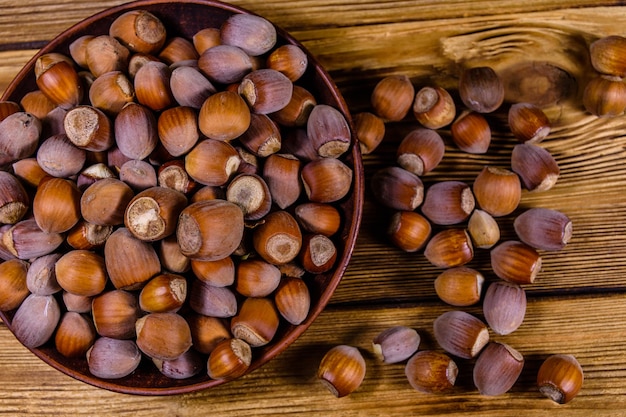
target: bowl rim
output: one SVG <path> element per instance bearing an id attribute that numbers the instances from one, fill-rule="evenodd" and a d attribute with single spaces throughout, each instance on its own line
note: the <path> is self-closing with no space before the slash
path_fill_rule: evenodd
<path id="1" fill-rule="evenodd" d="M 348 155 L 353 168 L 353 181 L 347 208 L 352 216 L 347 232 L 342 232 L 341 240 L 343 244 L 340 261 L 334 268 L 331 276 L 305 321 L 298 325 L 290 325 L 278 343 L 274 343 L 262 351 L 262 355 L 255 358 L 244 376 L 264 365 L 284 351 L 305 332 L 326 307 L 347 269 L 354 250 L 362 218 L 364 193 L 364 178 L 361 154 L 355 134 L 351 114 L 344 98 L 330 75 L 313 55 L 293 36 L 270 20 L 280 38 L 301 48 L 307 55 L 310 67 L 314 69 L 316 77 L 328 88 L 328 92 L 351 127 L 352 139 L 351 148 Z M 212 8 L 217 8 L 233 14 L 244 14 L 259 15 L 242 7 L 216 0 L 178 0 L 174 2 L 170 0 L 137 0 L 108 8 L 94 14 L 72 25 L 57 35 L 38 51 L 19 71 L 4 91 L 0 100 L 10 100 L 26 77 L 31 75 L 36 61 L 42 54 L 58 50 L 60 46 L 74 36 L 77 31 L 100 20 L 132 10 L 176 3 L 180 5 L 197 5 Z M 74 369 L 56 360 L 41 349 L 26 347 L 37 357 L 55 369 L 77 380 L 95 387 L 119 393 L 138 395 L 176 395 L 204 390 L 231 381 L 209 379 L 199 382 L 168 387 L 142 387 L 118 384 L 118 380 L 106 380 Z M 5 312 L 0 311 L 0 318 L 13 334 L 11 321 Z"/>

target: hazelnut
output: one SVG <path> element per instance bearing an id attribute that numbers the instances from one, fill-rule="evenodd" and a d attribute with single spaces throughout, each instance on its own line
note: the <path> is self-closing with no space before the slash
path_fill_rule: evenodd
<path id="1" fill-rule="evenodd" d="M 614 117 L 622 115 L 626 108 L 626 87 L 622 80 L 617 80 L 609 78 L 605 76 L 601 76 L 593 79 L 588 82 L 583 92 L 583 105 L 588 112 L 599 117 Z"/>
<path id="2" fill-rule="evenodd" d="M 502 81 L 497 73 L 492 68 L 484 66 L 465 69 L 461 74 L 459 82 L 459 91 L 460 97 L 465 106 L 471 110 L 481 113 L 489 113 L 498 109 L 503 102 L 504 98 L 504 86 Z"/>
<path id="3" fill-rule="evenodd" d="M 425 217 L 418 213 L 411 211 L 398 211 L 392 215 L 387 231 L 390 241 L 397 247 L 407 252 L 415 252 L 423 248 L 430 238 L 432 231 L 432 227 L 430 222 Z"/>
<path id="4" fill-rule="evenodd" d="M 69 311 L 63 314 L 60 320 L 55 336 L 55 348 L 60 354 L 68 358 L 83 357 L 95 342 L 96 334 L 92 321 L 79 313 Z"/>
<path id="5" fill-rule="evenodd" d="M 218 380 L 231 380 L 242 376 L 249 368 L 252 358 L 252 354 L 250 346 L 243 340 L 235 338 L 231 338 L 221 341 L 211 352 L 207 364 L 208 374 L 210 378 Z"/>
<path id="6" fill-rule="evenodd" d="M 468 231 L 471 237 L 474 247 L 482 249 L 488 249 L 494 246 L 500 239 L 500 229 L 496 220 L 488 213 L 482 210 L 475 209 L 469 219 L 468 224 Z"/>
<path id="7" fill-rule="evenodd" d="M 187 206 L 187 198 L 180 192 L 170 188 L 156 186 L 149 188 L 135 195 L 130 201 L 126 207 L 124 218 L 124 223 L 128 230 L 137 238 L 146 241 L 154 241 L 162 239 L 174 233 L 176 229 L 178 218 L 181 212 Z"/>
<path id="8" fill-rule="evenodd" d="M 65 109 L 69 109 L 81 103 L 84 92 L 80 78 L 70 58 L 66 57 L 59 60 L 55 59 L 49 60 L 50 54 L 44 54 L 37 59 L 36 65 L 39 69 L 36 79 L 37 86 L 42 93 L 57 105 Z"/>
<path id="9" fill-rule="evenodd" d="M 186 195 L 186 196 L 191 194 L 199 187 L 199 183 L 192 178 L 187 171 L 185 161 L 177 159 L 173 159 L 160 165 L 156 174 L 158 186 L 168 188 L 170 188 Z M 197 169 L 199 168 L 193 164 L 198 161 L 191 157 L 189 167 Z M 224 146 L 222 150 L 225 150 L 227 154 L 232 151 L 229 146 Z M 198 152 L 194 157 L 199 157 Z M 211 174 L 219 175 L 214 172 L 210 173 Z M 219 167 L 215 170 L 219 172 Z M 230 167 L 226 167 L 225 169 L 230 169 Z M 223 181 L 223 178 L 218 180 Z M 221 175 L 225 175 L 223 172 Z"/>
<path id="10" fill-rule="evenodd" d="M 240 82 L 245 75 L 252 71 L 253 66 L 252 61 L 249 55 L 241 49 L 235 46 L 227 45 L 216 45 L 204 51 L 200 56 L 198 60 L 198 67 L 200 71 L 208 77 L 210 81 L 221 84 L 228 84 Z"/>
<path id="11" fill-rule="evenodd" d="M 290 206 L 296 202 L 302 193 L 303 187 L 300 179 L 301 161 L 291 154 L 273 154 L 265 159 L 263 166 L 263 173 L 262 175 L 266 182 L 270 192 L 273 201 L 280 209 L 284 209 Z"/>
<path id="12" fill-rule="evenodd" d="M 273 293 L 278 286 L 281 280 L 281 273 L 277 266 L 271 264 L 261 259 L 246 259 L 238 263 L 236 267 L 236 276 L 235 289 L 237 293 L 246 297 L 266 297 Z"/>
<path id="13" fill-rule="evenodd" d="M 350 394 L 360 387 L 364 379 L 366 371 L 366 363 L 361 353 L 356 347 L 345 345 L 337 345 L 326 352 L 319 365 L 317 373 L 317 377 L 323 384 L 334 396 L 339 398 L 344 397 Z"/>
<path id="14" fill-rule="evenodd" d="M 27 93 L 21 98 L 17 109 L 9 114 L 4 115 L 3 120 L 11 114 L 23 111 L 32 115 L 40 120 L 44 120 L 49 113 L 57 107 L 57 104 L 50 99 L 40 90 L 35 90 Z"/>
<path id="15" fill-rule="evenodd" d="M 201 372 L 205 365 L 205 358 L 203 358 L 201 354 L 192 349 L 190 349 L 175 359 L 170 360 L 152 359 L 153 362 L 159 371 L 168 378 L 177 379 L 186 379 L 195 376 Z"/>
<path id="16" fill-rule="evenodd" d="M 6 224 L 14 224 L 23 218 L 28 210 L 30 203 L 30 199 L 25 189 L 20 180 L 9 172 L 1 171 L 0 174 L 0 222 Z"/>
<path id="17" fill-rule="evenodd" d="M 170 272 L 183 274 L 190 270 L 191 259 L 183 255 L 175 235 L 171 235 L 165 238 L 164 238 L 158 242 L 157 252 L 163 269 Z"/>
<path id="18" fill-rule="evenodd" d="M 68 178 L 77 174 L 82 170 L 86 160 L 86 151 L 77 147 L 71 143 L 65 134 L 58 134 L 50 137 L 44 140 L 39 147 L 36 154 L 38 165 L 48 174 L 55 177 Z"/>
<path id="19" fill-rule="evenodd" d="M 312 233 L 319 233 L 328 236 L 334 235 L 339 229 L 341 225 L 341 215 L 335 206 L 325 203 L 315 203 L 310 202 L 297 205 L 294 211 L 294 216 L 304 231 Z"/>
<path id="20" fill-rule="evenodd" d="M 344 198 L 348 194 L 352 187 L 353 175 L 352 169 L 339 159 L 333 158 L 322 158 L 307 163 L 302 167 L 301 174 L 301 179 L 305 193 L 311 202 L 322 203 L 329 203 L 336 202 Z"/>
<path id="21" fill-rule="evenodd" d="M 155 168 L 151 164 L 146 161 L 140 160 L 129 160 L 122 165 L 119 170 L 119 179 L 129 185 L 134 191 L 142 191 L 152 187 L 157 186 L 157 176 Z"/>
<path id="22" fill-rule="evenodd" d="M 280 71 L 288 77 L 293 82 L 297 81 L 306 71 L 308 64 L 308 57 L 304 51 L 298 46 L 290 44 L 286 44 L 278 47 L 273 50 L 268 57 L 266 63 L 268 68 Z"/>
<path id="23" fill-rule="evenodd" d="M 114 287 L 118 289 L 134 289 L 140 287 L 151 278 L 161 271 L 161 265 L 156 251 L 152 245 L 147 242 L 142 241 L 134 237 L 128 229 L 121 227 L 113 232 L 106 241 L 104 248 L 104 254 L 107 273 Z"/>
<path id="24" fill-rule="evenodd" d="M 124 155 L 131 159 L 142 160 L 149 156 L 155 149 L 159 141 L 157 120 L 153 113 L 149 108 L 137 103 L 130 103 L 123 107 L 116 117 L 114 122 L 115 140 L 118 148 Z"/>
<path id="25" fill-rule="evenodd" d="M 427 86 L 422 88 L 416 93 L 412 109 L 415 117 L 420 124 L 425 127 L 431 129 L 439 129 L 448 125 L 454 120 L 456 113 L 456 107 L 450 93 L 442 87 L 434 86 L 435 87 Z"/>
<path id="26" fill-rule="evenodd" d="M 93 297 L 89 297 L 70 293 L 64 290 L 62 294 L 62 300 L 68 312 L 69 311 L 80 313 L 92 313 L 92 303 Z"/>
<path id="27" fill-rule="evenodd" d="M 9 101 L 3 100 L 5 101 L 0 101 L 0 121 L 4 120 L 5 118 L 14 113 L 21 111 L 23 107 L 23 104 L 19 104 L 13 101 Z M 37 93 L 47 100 L 48 100 L 40 91 Z M 22 101 L 26 95 L 33 93 L 27 93 L 22 99 Z M 51 105 L 54 106 L 54 104 Z M 52 110 L 52 108 L 49 109 Z"/>
<path id="28" fill-rule="evenodd" d="M 96 330 L 100 336 L 116 338 L 117 339 L 129 339 L 134 338 L 136 334 L 135 327 L 136 320 L 140 317 L 141 313 L 139 309 L 136 295 L 130 292 L 122 290 L 111 290 L 103 293 L 93 298 L 91 312 Z"/>
<path id="29" fill-rule="evenodd" d="M 435 234 L 428 242 L 425 247 L 424 254 L 427 260 L 436 267 L 447 268 L 464 265 L 473 259 L 474 251 L 472 243 L 467 230 L 459 228 L 452 228 L 450 229 L 445 229 Z"/>
<path id="30" fill-rule="evenodd" d="M 10 327 L 17 339 L 25 346 L 32 349 L 44 345 L 52 336 L 59 322 L 61 314 L 60 307 L 58 303 L 53 295 L 41 296 L 32 294 L 27 296 L 17 309 L 10 323 Z"/>
<path id="31" fill-rule="evenodd" d="M 626 61 L 624 55 L 626 48 L 626 38 L 618 35 L 612 35 L 600 38 L 591 43 L 590 48 L 590 57 L 591 63 L 595 70 L 603 74 L 611 75 L 619 77 L 626 77 Z"/>
<path id="32" fill-rule="evenodd" d="M 165 110 L 159 115 L 157 123 L 158 136 L 162 144 L 169 153 L 175 157 L 180 156 L 188 152 L 198 141 L 200 136 L 197 124 L 197 115 L 195 110 L 190 107 L 183 107 L 179 106 Z"/>
<path id="33" fill-rule="evenodd" d="M 554 354 L 547 357 L 540 366 L 537 376 L 537 383 L 540 393 L 546 397 L 559 404 L 564 404 L 570 402 L 579 392 L 582 387 L 584 376 L 583 370 L 577 359 L 573 355 L 565 354 Z"/>
<path id="34" fill-rule="evenodd" d="M 42 130 L 42 126 L 41 121 L 30 113 L 22 112 L 17 112 L 8 116 L 0 122 L 0 158 L 8 163 L 16 161 L 23 158 L 33 156 L 37 150 Z"/>
<path id="35" fill-rule="evenodd" d="M 86 45 L 86 63 L 89 70 L 96 78 L 106 73 L 117 71 L 125 72 L 128 68 L 128 63 L 130 55 L 129 49 L 120 43 L 115 37 L 107 35 L 99 35 L 90 40 Z"/>
<path id="36" fill-rule="evenodd" d="M 64 117 L 64 130 L 69 140 L 78 147 L 86 150 L 95 152 L 104 151 L 110 148 L 115 142 L 113 135 L 113 127 L 110 120 L 103 111 L 95 107 L 84 105 L 71 108 Z"/>
<path id="37" fill-rule="evenodd" d="M 461 266 L 447 269 L 437 276 L 434 282 L 434 288 L 439 298 L 446 303 L 455 306 L 470 306 L 478 303 L 481 298 L 483 285 L 485 281 L 484 276 L 478 271 L 472 268 Z"/>
<path id="38" fill-rule="evenodd" d="M 495 217 L 505 216 L 512 213 L 518 206 L 521 199 L 521 184 L 519 176 L 515 173 L 506 169 L 489 166 L 485 166 L 475 179 L 473 185 L 472 190 L 477 203 L 480 208 Z"/>
<path id="39" fill-rule="evenodd" d="M 237 13 L 230 16 L 221 26 L 220 31 L 222 43 L 228 45 L 237 46 L 252 56 L 257 56 L 262 55 L 269 51 L 275 46 L 277 39 L 276 28 L 267 20 L 259 16 L 250 14 L 241 14 Z"/>
<path id="40" fill-rule="evenodd" d="M 142 356 L 135 342 L 131 340 L 122 340 L 105 337 L 99 337 L 86 354 L 89 372 L 93 375 L 99 378 L 108 379 L 117 379 L 122 378 L 130 374 L 139 366 Z"/>
<path id="41" fill-rule="evenodd" d="M 473 371 L 473 381 L 481 395 L 494 396 L 503 394 L 509 391 L 518 379 L 523 369 L 524 363 L 524 358 L 519 352 L 507 344 L 498 342 L 490 342 L 481 353 L 476 361 Z"/>
<path id="42" fill-rule="evenodd" d="M 567 215 L 557 210 L 536 207 L 529 209 L 519 215 L 514 221 L 514 228 L 516 233 L 521 241 L 537 249 L 544 250 L 562 250 L 572 237 L 572 222 Z"/>
<path id="43" fill-rule="evenodd" d="M 375 172 L 371 180 L 371 185 L 374 196 L 379 203 L 385 206 L 396 210 L 409 211 L 415 210 L 423 202 L 424 187 L 422 182 L 418 176 L 400 167 L 386 167 Z"/>
<path id="44" fill-rule="evenodd" d="M 171 91 L 170 84 L 171 70 L 165 63 L 158 61 L 149 61 L 139 68 L 134 77 L 134 86 L 136 98 L 139 103 L 156 112 L 166 109 L 173 106 L 175 101 Z"/>
<path id="45" fill-rule="evenodd" d="M 138 319 L 136 323 L 137 345 L 142 352 L 151 358 L 163 360 L 173 360 L 179 357 L 189 349 L 192 345 L 191 332 L 187 321 L 181 316 L 175 313 L 150 313 Z"/>
<path id="46" fill-rule="evenodd" d="M 0 263 L 0 311 L 4 312 L 16 309 L 30 293 L 27 283 L 27 274 L 29 269 L 29 265 L 26 261 L 17 259 L 10 259 Z"/>
<path id="47" fill-rule="evenodd" d="M 223 200 L 208 200 L 189 204 L 181 213 L 179 217 L 176 234 L 182 253 L 192 259 L 209 260 L 217 260 L 228 256 L 233 253 L 242 240 L 244 228 L 244 214 L 236 204 Z"/>
<path id="48" fill-rule="evenodd" d="M 411 387 L 416 390 L 425 393 L 432 394 L 450 391 L 455 385 L 458 373 L 458 368 L 456 364 L 450 357 L 443 353 L 430 350 L 424 350 L 416 353 L 409 359 L 405 367 L 405 374 Z"/>
<path id="49" fill-rule="evenodd" d="M 293 216 L 286 211 L 282 210 L 278 210 L 270 213 L 265 217 L 265 221 L 254 229 L 252 238 L 254 248 L 259 255 L 268 262 L 275 265 L 285 264 L 294 260 L 300 251 L 302 244 L 302 234 L 299 225 Z"/>
<path id="50" fill-rule="evenodd" d="M 85 250 L 71 250 L 64 254 L 54 265 L 55 273 L 58 284 L 65 290 L 78 295 L 89 296 L 95 296 L 103 291 L 107 283 L 107 274 L 103 257 L 97 253 Z"/>
<path id="51" fill-rule="evenodd" d="M 541 141 L 549 135 L 551 127 L 550 121 L 542 109 L 532 103 L 515 103 L 509 108 L 508 115 L 508 121 L 509 127 L 514 136 L 522 143 L 536 143 Z"/>
<path id="52" fill-rule="evenodd" d="M 184 169 L 193 180 L 203 185 L 220 186 L 225 185 L 231 176 L 238 168 L 241 162 L 241 159 L 236 149 L 228 143 L 220 140 L 210 139 L 206 139 L 200 141 L 185 157 Z"/>
<path id="53" fill-rule="evenodd" d="M 497 276 L 506 281 L 519 284 L 528 284 L 533 283 L 541 268 L 542 262 L 541 257 L 535 249 L 528 245 L 522 242 L 509 240 L 501 243 L 490 251 L 492 269 Z"/>
<path id="54" fill-rule="evenodd" d="M 546 191 L 552 188 L 556 183 L 560 174 L 560 169 L 557 162 L 550 152 L 544 148 L 530 143 L 525 143 L 514 146 L 511 156 L 511 169 L 519 176 L 524 188 L 530 191 Z"/>
<path id="55" fill-rule="evenodd" d="M 17 177 L 26 185 L 36 188 L 44 177 L 48 175 L 40 166 L 35 157 L 31 157 L 18 160 L 12 164 L 13 173 Z"/>
<path id="56" fill-rule="evenodd" d="M 113 71 L 103 74 L 95 79 L 89 90 L 89 98 L 90 102 L 93 106 L 102 110 L 109 115 L 115 115 L 120 112 L 125 105 L 132 102 L 135 98 L 135 91 L 133 85 L 124 72 L 118 71 Z"/>
<path id="57" fill-rule="evenodd" d="M 170 77 L 170 89 L 175 100 L 179 105 L 193 108 L 199 110 L 206 99 L 212 94 L 218 91 L 209 80 L 196 68 L 188 66 L 181 66 L 172 70 Z"/>
<path id="58" fill-rule="evenodd" d="M 253 347 L 264 346 L 271 342 L 277 332 L 280 321 L 278 312 L 272 299 L 263 297 L 248 297 L 241 304 L 238 314 L 231 319 L 231 332 L 234 337 L 243 340 Z"/>
<path id="59" fill-rule="evenodd" d="M 458 310 L 454 310 L 443 313 L 434 320 L 434 335 L 437 342 L 444 350 L 453 355 L 461 358 L 468 359 L 476 357 L 489 341 L 489 332 L 487 326 L 478 318 L 466 312 Z"/>
<path id="60" fill-rule="evenodd" d="M 175 36 L 167 39 L 163 47 L 158 54 L 159 59 L 168 65 L 189 62 L 195 62 L 200 57 L 192 42 L 183 37 Z"/>
<path id="61" fill-rule="evenodd" d="M 191 259 L 191 268 L 195 276 L 202 281 L 213 286 L 224 287 L 232 285 L 235 281 L 236 268 L 233 260 L 231 256 L 226 257 L 218 260 L 210 261 L 195 259 Z"/>
<path id="62" fill-rule="evenodd" d="M 473 111 L 464 111 L 459 116 L 451 125 L 451 136 L 453 141 L 458 148 L 466 153 L 475 154 L 483 154 L 487 152 L 491 143 L 492 136 L 489 124 L 485 117 L 480 113 Z"/>
<path id="63" fill-rule="evenodd" d="M 45 181 L 38 187 L 33 200 L 33 215 L 39 227 L 45 232 L 62 233 L 71 229 L 79 220 L 81 216 L 80 209 L 80 191 L 73 181 L 60 178 L 50 178 Z"/>
<path id="64" fill-rule="evenodd" d="M 318 155 L 323 158 L 336 158 L 347 152 L 351 143 L 351 132 L 347 121 L 343 114 L 333 107 L 323 104 L 318 104 L 312 109 L 307 122 L 307 135 L 313 143 L 313 147 L 317 150 Z"/>
<path id="65" fill-rule="evenodd" d="M 483 302 L 483 312 L 486 322 L 495 333 L 499 335 L 507 335 L 517 330 L 522 323 L 525 316 L 527 303 L 525 290 L 517 284 L 504 281 L 495 281 L 488 286 Z"/>
<path id="66" fill-rule="evenodd" d="M 438 182 L 432 185 L 427 189 L 421 209 L 422 212 L 432 223 L 440 225 L 452 225 L 460 223 L 466 220 L 470 215 L 474 209 L 475 203 L 474 197 L 470 188 L 466 183 L 459 181 L 454 181 L 451 180 Z"/>
<path id="67" fill-rule="evenodd" d="M 186 314 L 185 317 L 189 324 L 192 336 L 193 350 L 203 354 L 210 354 L 217 344 L 232 337 L 226 320 L 222 318 L 212 317 L 195 313 Z"/>
<path id="68" fill-rule="evenodd" d="M 372 342 L 373 349 L 378 358 L 383 362 L 389 364 L 402 362 L 410 358 L 418 349 L 420 342 L 420 337 L 416 330 L 406 326 L 394 326 L 384 330 L 378 334 L 374 338 Z"/>
<path id="69" fill-rule="evenodd" d="M 274 303 L 281 316 L 288 322 L 293 325 L 298 325 L 303 323 L 307 318 L 309 314 L 311 302 L 311 294 L 305 281 L 297 277 L 284 276 L 280 281 L 279 285 L 274 293 Z"/>
<path id="70" fill-rule="evenodd" d="M 242 133 L 238 140 L 251 154 L 260 157 L 267 157 L 277 152 L 281 149 L 281 131 L 275 122 L 268 116 L 264 114 L 258 114 L 254 113 L 250 115 L 250 123 L 246 131 Z"/>
<path id="71" fill-rule="evenodd" d="M 364 155 L 370 154 L 380 145 L 384 138 L 386 129 L 384 122 L 381 118 L 369 112 L 361 112 L 354 115 L 355 135 L 359 143 L 361 153 Z"/>
<path id="72" fill-rule="evenodd" d="M 410 79 L 405 75 L 390 75 L 380 80 L 374 88 L 371 97 L 371 103 L 376 115 L 387 121 L 399 121 L 403 119 L 411 109 L 415 95 L 415 89 Z"/>
<path id="73" fill-rule="evenodd" d="M 80 220 L 73 228 L 68 231 L 66 239 L 68 244 L 75 249 L 84 249 L 89 250 L 102 248 L 113 230 L 113 226 L 110 225 L 106 226 L 97 225 L 84 220 Z"/>
<path id="74" fill-rule="evenodd" d="M 293 83 L 281 72 L 271 69 L 258 69 L 245 75 L 238 87 L 238 93 L 243 97 L 254 113 L 267 114 L 276 112 L 287 106 L 290 102 L 293 90 Z"/>
<path id="75" fill-rule="evenodd" d="M 396 150 L 396 159 L 399 166 L 416 175 L 420 176 L 432 171 L 437 167 L 443 158 L 445 150 L 445 145 L 443 140 L 439 134 L 434 130 L 423 128 L 417 128 L 408 133 L 403 139 Z"/>
<path id="76" fill-rule="evenodd" d="M 26 275 L 26 284 L 31 293 L 38 295 L 51 295 L 63 290 L 56 279 L 55 266 L 56 262 L 61 258 L 63 254 L 59 252 L 39 257 L 32 261 L 30 266 Z M 14 270 L 8 271 L 10 274 Z"/>
<path id="77" fill-rule="evenodd" d="M 119 40 L 132 51 L 147 54 L 156 54 L 163 46 L 165 42 L 167 34 L 166 29 L 161 20 L 151 13 L 145 10 L 132 10 L 121 15 L 112 22 L 109 28 L 109 35 Z"/>
<path id="78" fill-rule="evenodd" d="M 304 236 L 301 249 L 298 257 L 301 264 L 306 271 L 315 274 L 320 274 L 329 271 L 334 265 L 338 255 L 337 249 L 333 241 L 327 236 L 320 234 L 308 234 Z"/>
<path id="79" fill-rule="evenodd" d="M 187 281 L 183 276 L 170 273 L 163 273 L 152 278 L 142 289 L 139 295 L 139 307 L 144 311 L 152 313 L 161 313 L 176 312 L 181 308 L 187 297 Z"/>
<path id="80" fill-rule="evenodd" d="M 222 141 L 229 141 L 236 138 L 244 133 L 249 127 L 251 122 L 250 111 L 244 100 L 238 94 L 228 91 L 222 91 L 214 94 L 208 97 L 203 104 L 198 117 L 199 128 L 202 133 L 209 138 Z"/>
<path id="81" fill-rule="evenodd" d="M 192 37 L 192 41 L 198 53 L 201 54 L 205 51 L 211 47 L 221 44 L 221 37 L 219 28 L 204 28 L 194 33 Z"/>
<path id="82" fill-rule="evenodd" d="M 2 244 L 10 254 L 17 258 L 26 260 L 35 258 L 52 253 L 64 242 L 64 236 L 59 233 L 47 233 L 40 229 L 34 218 L 27 218 L 20 221 L 13 225 L 2 234 Z"/>
<path id="83" fill-rule="evenodd" d="M 286 106 L 276 112 L 270 114 L 270 117 L 275 121 L 282 126 L 291 127 L 296 127 L 305 126 L 312 110 L 318 104 L 315 98 L 311 92 L 303 87 L 294 84 L 291 98 L 289 102 Z"/>
<path id="84" fill-rule="evenodd" d="M 80 210 L 84 220 L 97 225 L 104 226 L 114 226 L 124 224 L 124 213 L 128 204 L 134 196 L 132 189 L 126 184 L 118 179 L 114 178 L 106 178 L 95 182 L 84 191 L 80 199 Z"/>
<path id="85" fill-rule="evenodd" d="M 226 318 L 234 316 L 237 312 L 238 305 L 236 297 L 233 291 L 228 287 L 220 287 L 209 284 L 198 279 L 192 281 L 191 290 L 189 293 L 189 306 L 195 312 L 206 316 L 222 318 Z"/>

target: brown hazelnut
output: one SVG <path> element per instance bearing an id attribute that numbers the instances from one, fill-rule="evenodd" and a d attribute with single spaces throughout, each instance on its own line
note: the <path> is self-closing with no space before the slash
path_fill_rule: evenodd
<path id="1" fill-rule="evenodd" d="M 504 85 L 498 74 L 490 67 L 482 66 L 465 69 L 462 73 L 459 82 L 459 92 L 461 99 L 468 109 L 481 113 L 489 113 L 495 111 L 502 103 L 504 99 Z"/>
<path id="2" fill-rule="evenodd" d="M 403 119 L 410 110 L 414 100 L 415 94 L 415 89 L 410 79 L 405 75 L 390 75 L 379 81 L 374 88 L 371 97 L 371 103 L 374 109 L 376 115 L 387 121 L 398 121 Z"/>
<path id="3" fill-rule="evenodd" d="M 439 129 L 448 125 L 454 120 L 456 113 L 456 106 L 449 92 L 444 88 L 437 86 L 427 86 L 422 88 L 416 93 L 412 109 L 415 117 L 422 126 L 431 129 Z"/>

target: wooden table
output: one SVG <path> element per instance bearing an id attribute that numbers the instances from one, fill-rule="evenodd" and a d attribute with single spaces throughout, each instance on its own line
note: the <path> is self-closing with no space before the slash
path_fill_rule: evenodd
<path id="1" fill-rule="evenodd" d="M 0 416 L 225 416 L 280 415 L 361 416 L 456 415 L 505 416 L 617 416 L 626 414 L 626 320 L 626 167 L 626 118 L 598 119 L 581 110 L 580 90 L 567 100 L 546 109 L 554 124 L 552 135 L 543 143 L 556 156 L 563 172 L 555 189 L 543 194 L 524 194 L 521 207 L 542 206 L 564 210 L 574 221 L 574 237 L 564 251 L 544 254 L 544 266 L 535 284 L 527 287 L 529 302 L 526 320 L 519 330 L 508 336 L 492 338 L 511 344 L 527 358 L 521 378 L 509 393 L 498 397 L 481 397 L 471 383 L 471 361 L 458 361 L 461 369 L 456 390 L 447 396 L 416 393 L 405 380 L 403 365 L 382 365 L 371 351 L 371 339 L 384 328 L 400 324 L 416 328 L 422 336 L 422 348 L 437 348 L 431 332 L 433 319 L 450 308 L 437 299 L 432 282 L 440 271 L 430 266 L 421 254 L 407 254 L 388 245 L 384 233 L 388 213 L 377 205 L 367 189 L 362 226 L 351 265 L 326 310 L 302 337 L 274 361 L 244 378 L 204 392 L 178 396 L 144 397 L 117 394 L 85 385 L 50 368 L 21 346 L 4 325 L 0 325 Z M 626 7 L 610 1 L 567 0 L 487 1 L 330 1 L 238 0 L 232 2 L 265 16 L 297 37 L 330 70 L 353 112 L 368 110 L 370 92 L 377 81 L 389 74 L 408 74 L 418 87 L 432 81 L 454 90 L 460 67 L 482 64 L 505 68 L 515 61 L 558 62 L 579 81 L 591 76 L 586 47 L 597 37 L 613 34 L 626 35 Z M 0 92 L 24 64 L 44 43 L 77 21 L 122 1 L 0 0 Z M 322 353 L 337 343 L 358 346 L 366 357 L 368 372 L 361 388 L 347 398 L 335 399 L 314 378 Z M 551 353 L 570 353 L 578 358 L 586 373 L 582 392 L 570 404 L 559 406 L 540 396 L 533 382 L 540 362 Z M 512 141 L 510 135 L 495 133 L 498 154 L 470 159 L 449 146 L 447 164 L 431 178 L 462 178 L 470 182 L 484 163 L 506 165 Z M 402 136 L 417 124 L 410 118 L 388 126 L 387 139 L 375 153 L 365 157 L 366 181 L 376 169 L 392 164 L 395 147 Z M 483 270 L 491 281 L 487 252 L 478 252 L 472 265 Z M 504 238 L 511 238 L 510 217 L 502 221 Z M 465 310 L 481 316 L 480 306 Z M 501 133 L 504 120 L 495 118 Z"/>

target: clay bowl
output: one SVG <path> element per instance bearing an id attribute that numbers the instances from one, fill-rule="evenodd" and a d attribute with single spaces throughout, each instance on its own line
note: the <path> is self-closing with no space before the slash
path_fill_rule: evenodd
<path id="1" fill-rule="evenodd" d="M 111 22 L 122 13 L 135 9 L 145 9 L 158 17 L 164 22 L 169 34 L 189 38 L 202 28 L 218 27 L 233 13 L 251 13 L 235 6 L 216 1 L 202 0 L 187 0 L 175 2 L 160 0 L 143 0 L 110 8 L 84 20 L 60 34 L 44 47 L 26 65 L 7 88 L 2 99 L 18 102 L 26 93 L 37 89 L 33 70 L 36 59 L 42 54 L 55 51 L 69 54 L 68 47 L 72 41 L 83 35 L 107 34 Z M 292 325 L 283 320 L 276 335 L 268 345 L 253 349 L 253 358 L 247 374 L 262 366 L 286 349 L 308 328 L 325 307 L 344 274 L 353 251 L 361 218 L 363 191 L 363 171 L 360 153 L 353 134 L 351 149 L 340 158 L 354 170 L 353 187 L 346 197 L 336 204 L 342 215 L 342 228 L 334 237 L 339 252 L 334 268 L 327 273 L 305 276 L 311 295 L 311 308 L 307 319 L 299 325 Z M 142 395 L 163 395 L 178 394 L 207 389 L 221 384 L 226 381 L 209 379 L 205 369 L 194 377 L 180 380 L 169 378 L 160 373 L 149 359 L 144 357 L 136 371 L 124 378 L 106 381 L 90 374 L 85 358 L 69 359 L 58 353 L 54 346 L 53 338 L 42 346 L 30 349 L 35 355 L 54 368 L 76 379 L 97 387 L 117 392 Z M 301 47 L 308 54 L 309 64 L 306 73 L 297 83 L 310 90 L 319 102 L 330 105 L 340 110 L 350 122 L 350 117 L 348 108 L 336 86 L 329 75 L 300 43 L 283 30 L 277 28 L 278 44 L 293 44 Z M 0 312 L 0 316 L 12 331 L 11 320 L 16 311 Z"/>

